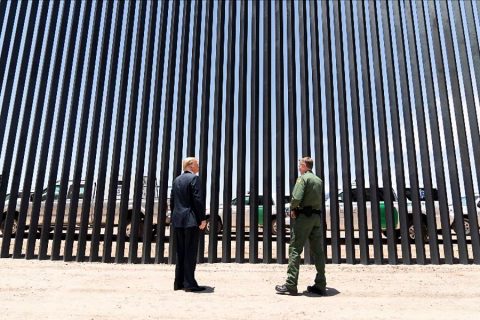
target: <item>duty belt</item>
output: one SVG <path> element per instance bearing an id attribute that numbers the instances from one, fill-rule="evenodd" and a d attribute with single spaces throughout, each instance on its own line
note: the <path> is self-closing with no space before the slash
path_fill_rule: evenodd
<path id="1" fill-rule="evenodd" d="M 295 211 L 299 213 L 299 214 L 303 214 L 307 216 L 311 216 L 313 214 L 320 214 L 321 212 L 321 210 L 319 209 L 314 209 L 310 206 L 305 206 L 307 207 L 300 208 Z"/>

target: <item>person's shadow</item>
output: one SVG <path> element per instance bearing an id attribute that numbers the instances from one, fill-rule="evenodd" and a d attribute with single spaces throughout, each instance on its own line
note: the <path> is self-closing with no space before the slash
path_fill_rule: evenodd
<path id="1" fill-rule="evenodd" d="M 202 286 L 205 287 L 205 290 L 201 291 L 193 292 L 192 293 L 200 294 L 209 293 L 213 293 L 215 289 L 215 287 L 206 286 Z"/>
<path id="2" fill-rule="evenodd" d="M 340 294 L 340 293 L 337 289 L 329 287 L 326 287 L 325 291 L 327 292 L 323 295 L 320 295 L 313 293 L 306 291 L 308 290 L 303 291 L 303 293 L 299 293 L 299 295 L 302 295 L 308 297 L 317 297 L 315 298 L 324 297 L 331 297 Z"/>

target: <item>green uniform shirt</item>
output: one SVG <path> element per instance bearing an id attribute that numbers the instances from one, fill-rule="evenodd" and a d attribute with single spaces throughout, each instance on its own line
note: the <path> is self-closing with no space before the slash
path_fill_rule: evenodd
<path id="1" fill-rule="evenodd" d="M 298 178 L 294 187 L 292 195 L 291 204 L 291 209 L 294 209 L 308 207 L 312 207 L 312 209 L 317 210 L 321 209 L 322 200 L 323 181 L 311 171 L 307 171 L 307 172 L 300 176 Z"/>

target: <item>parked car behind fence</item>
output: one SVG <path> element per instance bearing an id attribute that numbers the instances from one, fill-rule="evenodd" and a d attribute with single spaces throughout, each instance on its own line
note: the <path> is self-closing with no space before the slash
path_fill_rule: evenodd
<path id="1" fill-rule="evenodd" d="M 85 183 L 81 181 L 78 196 L 78 202 L 75 226 L 79 228 L 81 221 L 81 211 L 83 206 L 83 202 L 85 190 Z M 118 226 L 120 215 L 120 204 L 122 193 L 123 180 L 118 180 L 117 187 L 117 191 L 114 220 L 114 226 Z M 133 203 L 133 194 L 129 198 L 126 220 L 126 236 L 130 237 L 132 220 L 134 214 Z M 57 207 L 61 186 L 59 181 L 55 186 L 51 221 L 54 223 L 57 215 Z M 43 227 L 44 213 L 48 189 L 44 188 L 42 195 L 38 223 L 39 230 Z M 17 201 L 12 230 L 12 236 L 16 233 L 20 213 L 21 197 L 22 193 L 19 193 Z M 145 208 L 143 203 L 140 212 L 137 213 L 140 219 L 138 236 L 143 237 L 143 225 L 145 214 Z M 72 181 L 69 182 L 65 209 L 69 210 L 71 200 L 73 192 L 73 188 Z M 8 200 L 3 210 L 2 216 L 0 218 L 0 235 L 3 235 L 4 225 L 8 208 Z M 107 221 L 107 215 L 108 199 L 104 198 L 101 226 L 104 227 Z M 90 205 L 88 225 L 93 225 L 94 215 L 94 205 Z M 26 215 L 26 226 L 28 227 L 30 224 L 32 204 L 30 204 Z M 96 185 L 94 182 L 92 193 L 92 204 L 96 202 Z M 64 226 L 69 225 L 69 216 L 67 213 L 63 222 Z M 158 205 L 154 205 L 154 222 L 158 214 Z M 146 178 L 145 176 L 142 197 L 146 195 Z M 158 202 L 158 191 L 156 186 L 156 191 L 155 202 Z M 33 203 L 33 193 L 31 193 L 29 201 Z M 7 200 L 10 198 L 7 194 Z"/>

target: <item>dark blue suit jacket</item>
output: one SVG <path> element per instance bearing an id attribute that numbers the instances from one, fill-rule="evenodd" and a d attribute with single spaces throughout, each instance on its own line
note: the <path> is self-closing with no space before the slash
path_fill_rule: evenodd
<path id="1" fill-rule="evenodd" d="M 181 228 L 196 227 L 200 225 L 201 221 L 205 220 L 205 207 L 203 193 L 201 190 L 200 181 L 199 177 L 191 172 L 186 171 L 176 178 L 173 183 L 170 202 L 172 214 L 171 219 L 172 225 L 176 228 Z"/>

